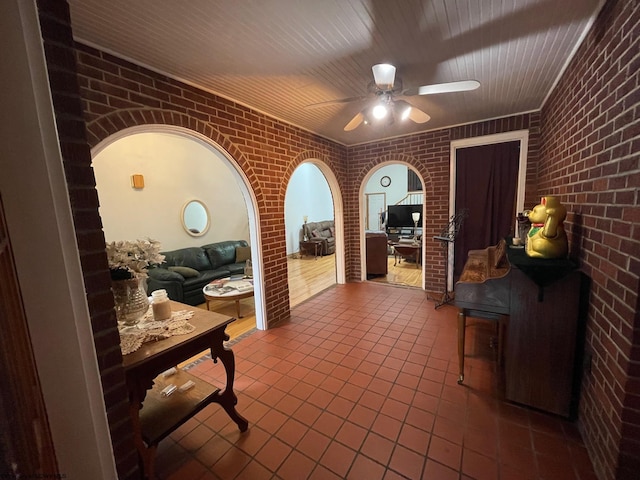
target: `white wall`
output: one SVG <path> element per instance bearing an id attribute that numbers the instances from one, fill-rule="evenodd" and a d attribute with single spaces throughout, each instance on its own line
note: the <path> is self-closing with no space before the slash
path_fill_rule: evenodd
<path id="1" fill-rule="evenodd" d="M 100 205 L 99 209 L 105 235 L 107 241 L 130 240 L 149 237 L 161 242 L 163 251 L 227 240 L 249 240 L 248 212 L 239 186 L 223 156 L 213 148 L 194 139 L 171 133 L 151 132 L 133 134 L 116 140 L 102 149 L 94 156 L 93 162 Z M 183 228 L 180 216 L 185 203 L 194 199 L 202 201 L 207 207 L 211 216 L 211 225 L 207 233 L 199 237 L 190 236 Z M 130 178 L 134 174 L 143 174 L 145 187 L 140 190 L 132 188 Z"/>
<path id="2" fill-rule="evenodd" d="M 366 185 L 364 191 L 365 194 L 378 193 L 386 193 L 386 206 L 395 204 L 404 198 L 407 194 L 407 185 L 408 167 L 403 164 L 390 164 L 384 166 L 372 173 L 372 175 Z M 385 176 L 389 176 L 391 180 L 391 184 L 387 187 L 382 187 L 379 180 Z"/>
<path id="3" fill-rule="evenodd" d="M 286 249 L 287 256 L 298 251 L 302 233 L 303 217 L 308 215 L 308 222 L 330 220 L 334 219 L 333 202 L 328 183 L 321 171 L 312 163 L 308 162 L 300 165 L 292 175 L 285 196 L 285 215 Z"/>

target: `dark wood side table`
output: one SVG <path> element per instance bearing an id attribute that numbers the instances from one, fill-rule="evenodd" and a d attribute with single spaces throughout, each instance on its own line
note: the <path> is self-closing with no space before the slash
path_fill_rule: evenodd
<path id="1" fill-rule="evenodd" d="M 156 449 L 160 441 L 210 403 L 219 403 L 243 433 L 248 429 L 248 422 L 236 412 L 237 398 L 233 390 L 235 371 L 235 359 L 232 351 L 224 347 L 223 342 L 229 339 L 225 329 L 235 318 L 172 301 L 172 310 L 190 310 L 195 313 L 189 322 L 197 328 L 189 334 L 173 336 L 163 340 L 143 344 L 140 349 L 123 357 L 123 364 L 129 397 L 129 408 L 134 430 L 134 441 L 142 462 L 145 478 L 154 479 L 153 469 Z M 177 375 L 164 378 L 158 375 L 209 348 L 214 364 L 220 359 L 225 369 L 227 379 L 224 391 L 218 389 L 188 372 L 180 371 Z M 176 392 L 165 398 L 160 393 L 166 384 L 172 383 L 178 387 L 189 380 L 193 381 L 196 385 L 186 392 Z"/>
<path id="2" fill-rule="evenodd" d="M 300 241 L 300 249 L 301 253 L 303 252 L 308 255 L 313 254 L 316 260 L 318 255 L 321 251 L 322 246 L 321 242 L 307 241 Z"/>
<path id="3" fill-rule="evenodd" d="M 398 258 L 409 257 L 415 259 L 416 268 L 419 268 L 420 264 L 421 245 L 404 244 L 398 244 L 394 243 L 393 245 L 394 253 L 394 267 L 398 262 Z"/>

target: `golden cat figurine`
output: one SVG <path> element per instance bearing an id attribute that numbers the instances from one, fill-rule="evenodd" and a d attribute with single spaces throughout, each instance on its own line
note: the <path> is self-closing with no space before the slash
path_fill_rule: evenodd
<path id="1" fill-rule="evenodd" d="M 567 256 L 568 252 L 568 245 L 566 233 L 564 229 L 563 222 L 566 217 L 566 209 L 560 202 L 557 197 L 551 196 L 544 196 L 540 204 L 535 206 L 533 210 L 528 213 L 528 217 L 531 222 L 531 227 L 529 231 L 526 248 L 526 252 L 528 256 L 538 258 L 563 258 Z"/>

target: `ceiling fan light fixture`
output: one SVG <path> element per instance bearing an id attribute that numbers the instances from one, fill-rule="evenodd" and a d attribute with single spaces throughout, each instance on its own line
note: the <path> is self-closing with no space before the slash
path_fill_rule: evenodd
<path id="1" fill-rule="evenodd" d="M 377 64 L 372 67 L 375 82 L 378 87 L 384 90 L 391 90 L 394 84 L 396 68 L 392 65 L 388 64 Z"/>
<path id="2" fill-rule="evenodd" d="M 378 120 L 385 118 L 388 112 L 388 111 L 387 107 L 383 104 L 378 104 L 373 107 L 372 112 L 373 117 Z"/>

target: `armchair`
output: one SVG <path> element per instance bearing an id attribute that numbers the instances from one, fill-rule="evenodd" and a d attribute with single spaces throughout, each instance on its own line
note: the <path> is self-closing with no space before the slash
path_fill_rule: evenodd
<path id="1" fill-rule="evenodd" d="M 320 253 L 322 256 L 335 253 L 335 233 L 334 220 L 329 220 L 327 221 L 305 223 L 303 226 L 303 233 L 306 235 L 310 242 L 319 242 L 321 245 Z"/>

